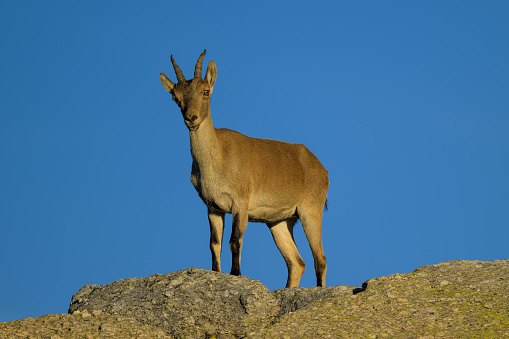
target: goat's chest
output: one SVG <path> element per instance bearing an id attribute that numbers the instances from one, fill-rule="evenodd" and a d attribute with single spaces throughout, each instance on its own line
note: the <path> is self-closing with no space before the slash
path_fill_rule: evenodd
<path id="1" fill-rule="evenodd" d="M 201 170 L 193 164 L 193 169 L 191 175 L 191 182 L 202 200 L 209 208 L 227 213 L 231 213 L 232 203 L 232 198 L 228 191 L 229 184 L 223 181 L 218 172 L 210 172 Z"/>

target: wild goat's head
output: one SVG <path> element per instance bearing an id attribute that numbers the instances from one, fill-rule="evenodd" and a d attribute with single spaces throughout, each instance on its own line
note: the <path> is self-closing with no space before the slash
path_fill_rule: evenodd
<path id="1" fill-rule="evenodd" d="M 210 97 L 212 93 L 214 84 L 216 79 L 217 71 L 214 61 L 210 61 L 207 68 L 205 79 L 202 79 L 202 64 L 206 51 L 205 49 L 198 59 L 195 67 L 194 78 L 190 80 L 186 80 L 181 70 L 171 55 L 171 59 L 176 75 L 178 81 L 177 85 L 167 78 L 165 74 L 159 73 L 163 87 L 171 94 L 174 100 L 180 108 L 186 125 L 190 131 L 197 130 L 202 122 L 206 119 L 210 111 Z"/>

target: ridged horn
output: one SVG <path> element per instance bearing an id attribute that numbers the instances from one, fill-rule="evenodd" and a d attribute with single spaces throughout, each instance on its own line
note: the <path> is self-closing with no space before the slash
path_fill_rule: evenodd
<path id="1" fill-rule="evenodd" d="M 206 52 L 205 48 L 204 50 L 198 59 L 195 67 L 194 78 L 201 78 L 202 76 L 202 65 L 204 57 L 206 53 Z"/>
<path id="2" fill-rule="evenodd" d="M 178 82 L 184 82 L 186 81 L 185 77 L 183 73 L 177 64 L 172 55 L 171 56 L 171 61 L 173 65 Z"/>

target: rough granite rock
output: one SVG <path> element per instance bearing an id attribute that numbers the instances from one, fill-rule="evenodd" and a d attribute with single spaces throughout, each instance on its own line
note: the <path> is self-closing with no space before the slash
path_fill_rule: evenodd
<path id="1" fill-rule="evenodd" d="M 191 269 L 163 275 L 117 281 L 106 286 L 86 285 L 73 297 L 69 314 L 28 318 L 0 324 L 0 338 L 209 338 L 213 337 L 279 338 L 509 338 L 509 260 L 483 261 L 456 261 L 421 267 L 410 273 L 370 279 L 357 289 L 347 286 L 320 288 L 293 288 L 269 292 L 261 283 L 245 278 L 203 270 Z"/>
<path id="2" fill-rule="evenodd" d="M 120 317 L 95 311 L 92 314 L 86 311 L 82 312 L 77 311 L 73 314 L 49 314 L 39 317 L 31 317 L 6 323 L 0 323 L 0 338 L 4 339 L 21 338 L 28 338 L 32 339 L 49 338 L 53 339 L 66 338 L 141 338 L 151 338 L 172 339 L 162 329 L 140 323 L 131 318 Z"/>
<path id="3" fill-rule="evenodd" d="M 316 302 L 301 310 L 284 316 L 275 324 L 249 336 L 253 338 L 418 338 L 509 338 L 509 260 L 500 260 L 483 262 L 455 260 L 434 265 L 420 267 L 410 273 L 393 275 L 369 280 L 363 284 L 363 291 L 347 298 L 339 297 Z"/>
<path id="4" fill-rule="evenodd" d="M 305 288 L 299 287 L 282 289 L 274 291 L 274 292 L 279 304 L 280 308 L 277 318 L 281 317 L 288 313 L 297 311 L 316 301 L 330 299 L 336 297 L 341 297 L 345 298 L 351 296 L 361 288 L 343 285 L 327 287 L 319 287 Z"/>
<path id="5" fill-rule="evenodd" d="M 134 278 L 116 281 L 107 285 L 84 285 L 72 298 L 69 313 L 86 310 L 92 312 L 99 310 L 106 313 L 132 318 L 141 323 L 161 328 L 169 335 L 175 337 L 206 338 L 214 337 L 221 338 L 242 337 L 269 324 L 279 312 L 279 306 L 275 295 L 258 281 L 202 269 L 192 268 L 163 275 L 155 275 L 145 278 Z"/>

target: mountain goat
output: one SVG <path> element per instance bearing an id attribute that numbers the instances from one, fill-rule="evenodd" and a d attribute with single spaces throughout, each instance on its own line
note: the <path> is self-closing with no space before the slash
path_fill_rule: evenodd
<path id="1" fill-rule="evenodd" d="M 202 64 L 206 51 L 204 51 L 197 61 L 193 78 L 187 81 L 172 55 L 171 59 L 178 82 L 174 83 L 161 72 L 160 76 L 162 84 L 180 108 L 185 124 L 189 130 L 192 159 L 191 182 L 208 209 L 208 217 L 210 228 L 210 248 L 212 255 L 212 270 L 221 271 L 220 257 L 224 227 L 225 212 L 233 215 L 232 233 L 229 243 L 232 254 L 231 275 L 241 275 L 240 264 L 243 237 L 248 221 L 267 223 L 274 240 L 286 263 L 288 270 L 288 277 L 286 287 L 297 287 L 305 268 L 293 237 L 293 228 L 297 220 L 300 219 L 312 252 L 318 286 L 325 286 L 326 260 L 323 252 L 321 235 L 322 231 L 322 215 L 326 200 L 329 183 L 327 171 L 316 157 L 303 145 L 249 137 L 228 129 L 217 129 L 213 126 L 210 107 L 210 100 L 217 74 L 217 70 L 214 61 L 209 62 L 204 80 L 202 77 Z"/>

